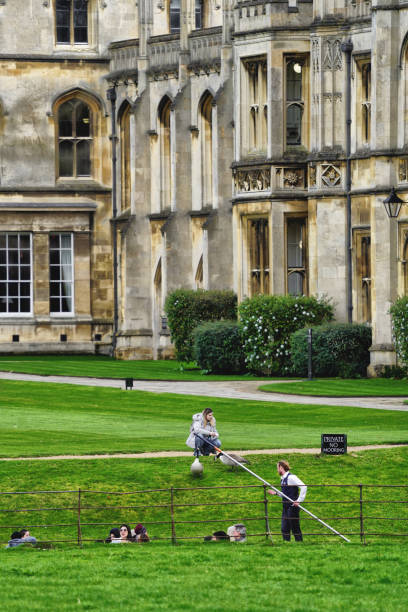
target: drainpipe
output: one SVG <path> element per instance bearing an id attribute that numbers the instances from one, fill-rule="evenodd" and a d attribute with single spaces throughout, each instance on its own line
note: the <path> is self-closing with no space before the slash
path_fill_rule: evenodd
<path id="1" fill-rule="evenodd" d="M 350 40 L 341 44 L 341 50 L 346 54 L 346 186 L 347 208 L 346 224 L 347 242 L 347 303 L 348 323 L 352 323 L 353 317 L 352 286 L 352 245 L 351 212 L 351 161 L 350 157 L 351 151 L 351 62 L 351 56 L 353 48 L 353 44 Z"/>
<path id="2" fill-rule="evenodd" d="M 117 244 L 117 163 L 116 146 L 117 142 L 116 127 L 116 105 L 117 93 L 116 91 L 117 85 L 116 83 L 107 90 L 107 98 L 111 103 L 111 134 L 110 138 L 112 143 L 112 211 L 113 251 L 113 273 L 114 307 L 113 328 L 111 350 L 111 356 L 114 358 L 117 344 L 118 322 L 118 267 Z"/>

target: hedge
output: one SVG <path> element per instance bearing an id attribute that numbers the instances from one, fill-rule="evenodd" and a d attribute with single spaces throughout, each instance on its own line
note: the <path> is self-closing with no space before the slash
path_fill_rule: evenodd
<path id="1" fill-rule="evenodd" d="M 406 368 L 408 367 L 408 296 L 403 296 L 396 300 L 390 309 L 392 321 L 393 332 L 395 340 L 395 345 L 398 358 L 402 365 Z"/>
<path id="2" fill-rule="evenodd" d="M 207 322 L 200 325 L 193 331 L 194 339 L 194 356 L 197 363 L 204 373 L 241 373 L 245 372 L 245 356 L 242 347 L 242 342 L 240 328 L 239 324 L 234 321 L 219 321 L 217 322 Z"/>
<path id="3" fill-rule="evenodd" d="M 291 370 L 290 347 L 289 343 L 291 334 L 301 328 L 333 320 L 333 308 L 328 299 L 302 296 L 277 296 L 261 295 L 244 300 L 239 307 L 240 320 L 242 325 L 243 346 L 245 354 L 247 367 L 251 372 L 269 375 L 289 375 Z"/>
<path id="4" fill-rule="evenodd" d="M 175 346 L 177 359 L 181 361 L 191 361 L 193 357 L 193 331 L 196 326 L 205 321 L 228 320 L 237 320 L 237 296 L 231 291 L 214 291 L 179 289 L 169 294 L 166 300 L 165 310 L 171 335 L 171 339 Z"/>
<path id="5" fill-rule="evenodd" d="M 345 378 L 365 377 L 370 360 L 369 348 L 372 342 L 372 332 L 369 326 L 361 324 L 344 324 L 338 323 L 312 327 L 312 362 L 313 376 L 320 377 L 339 376 Z M 300 376 L 306 376 L 308 372 L 308 354 L 307 329 L 305 328 L 292 334 L 290 341 L 290 348 L 292 360 L 292 369 L 294 374 Z"/>

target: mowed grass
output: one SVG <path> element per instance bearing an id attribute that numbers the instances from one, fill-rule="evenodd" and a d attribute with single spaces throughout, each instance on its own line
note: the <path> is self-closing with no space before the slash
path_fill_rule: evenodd
<path id="1" fill-rule="evenodd" d="M 158 544 L 139 546 L 113 546 L 95 545 L 86 549 L 43 550 L 31 549 L 0 550 L 3 582 L 9 587 L 2 589 L 2 608 L 15 612 L 28 610 L 143 610 L 147 612 L 170 611 L 229 612 L 236 609 L 245 612 L 278 610 L 293 612 L 374 610 L 378 612 L 405 611 L 408 593 L 406 578 L 408 567 L 407 546 L 379 545 L 364 547 L 358 545 L 298 546 L 236 545 L 225 542 L 172 547 Z"/>
<path id="2" fill-rule="evenodd" d="M 106 537 L 111 527 L 126 522 L 133 526 L 139 522 L 145 524 L 152 539 L 166 540 L 170 544 L 172 533 L 170 503 L 172 486 L 176 539 L 180 542 L 201 540 L 204 535 L 238 522 L 246 523 L 249 535 L 249 544 L 264 544 L 266 527 L 263 484 L 242 469 L 235 472 L 209 457 L 203 459 L 204 471 L 202 479 L 194 478 L 190 472 L 192 457 L 179 458 L 21 461 L 0 462 L 0 542 L 6 542 L 15 529 L 27 525 L 38 540 L 77 541 L 78 489 L 81 489 L 81 529 L 84 545 Z M 408 450 L 394 449 L 367 451 L 336 457 L 295 454 L 285 455 L 294 473 L 298 474 L 309 487 L 305 504 L 308 509 L 356 543 L 360 542 L 360 494 L 359 483 L 363 484 L 362 498 L 366 542 L 382 542 L 386 535 L 404 543 L 408 534 L 408 490 L 405 479 L 408 468 Z M 337 546 L 342 540 L 304 514 L 302 522 L 306 545 L 329 542 Z M 274 486 L 280 486 L 276 471 L 277 456 L 255 455 L 250 457 L 250 469 Z M 274 542 L 280 542 L 280 525 L 281 503 L 277 497 L 268 495 L 268 517 Z M 391 485 L 404 485 L 400 488 L 377 488 L 369 485 L 390 484 L 390 465 L 393 473 Z M 23 495 L 5 494 L 19 491 L 37 492 Z M 379 537 L 372 534 L 385 534 Z"/>
<path id="3" fill-rule="evenodd" d="M 406 443 L 408 439 L 408 414 L 402 411 L 376 410 L 350 407 L 318 406 L 197 397 L 168 394 L 161 394 L 106 388 L 10 381 L 0 381 L 0 435 L 1 441 L 0 456 L 9 457 L 63 454 L 78 454 L 172 450 L 186 450 L 185 441 L 189 432 L 192 414 L 209 406 L 213 407 L 224 448 L 235 449 L 288 448 L 319 447 L 322 433 L 347 433 L 349 445 L 388 443 Z"/>
<path id="4" fill-rule="evenodd" d="M 271 377 L 256 377 L 248 374 L 244 375 L 204 375 L 194 363 L 185 364 L 174 360 L 158 360 L 128 361 L 116 360 L 106 356 L 84 355 L 0 355 L 0 371 L 14 372 L 44 375 L 76 376 L 102 378 L 121 378 L 132 377 L 136 379 L 153 380 L 204 381 L 253 380 L 271 380 Z"/>
<path id="5" fill-rule="evenodd" d="M 377 378 L 369 379 L 324 379 L 302 380 L 291 382 L 268 384 L 259 387 L 261 390 L 272 393 L 283 393 L 299 395 L 335 397 L 367 397 L 408 396 L 408 380 L 400 380 Z"/>

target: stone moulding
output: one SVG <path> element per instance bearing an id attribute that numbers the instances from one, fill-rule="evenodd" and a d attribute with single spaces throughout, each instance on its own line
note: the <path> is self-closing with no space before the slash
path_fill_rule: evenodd
<path id="1" fill-rule="evenodd" d="M 262 168 L 237 169 L 233 169 L 233 173 L 235 189 L 236 193 L 270 191 L 270 167 L 260 167 Z"/>

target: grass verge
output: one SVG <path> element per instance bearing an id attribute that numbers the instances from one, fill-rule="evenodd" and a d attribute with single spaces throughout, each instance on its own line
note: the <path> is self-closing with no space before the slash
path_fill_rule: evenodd
<path id="1" fill-rule="evenodd" d="M 151 451 L 168 450 L 187 450 L 185 444 L 193 413 L 201 411 L 207 406 L 213 407 L 224 448 L 235 449 L 290 448 L 319 447 L 321 433 L 347 433 L 349 445 L 392 443 L 405 443 L 408 439 L 408 413 L 401 411 L 388 411 L 349 407 L 321 406 L 197 397 L 120 390 L 111 388 L 10 381 L 0 381 L 0 407 L 1 411 L 0 432 L 1 441 L 0 455 L 4 457 Z"/>
<path id="2" fill-rule="evenodd" d="M 281 393 L 312 396 L 337 397 L 400 397 L 408 396 L 408 380 L 400 380 L 376 378 L 370 379 L 317 379 L 263 385 L 259 387 L 260 390 L 272 393 Z"/>

